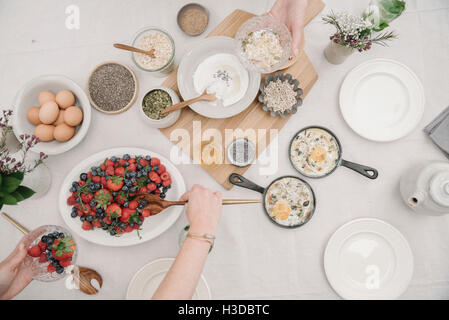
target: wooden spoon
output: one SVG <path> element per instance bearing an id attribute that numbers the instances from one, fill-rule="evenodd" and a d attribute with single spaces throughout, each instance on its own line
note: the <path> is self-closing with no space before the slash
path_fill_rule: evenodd
<path id="1" fill-rule="evenodd" d="M 155 53 L 155 49 L 154 48 L 150 50 L 145 50 L 134 47 L 128 45 L 116 43 L 112 45 L 116 48 L 129 51 L 134 52 L 140 53 L 148 55 L 152 58 L 155 58 L 154 51 Z"/>
<path id="2" fill-rule="evenodd" d="M 205 90 L 201 95 L 193 99 L 187 100 L 174 105 L 168 107 L 164 109 L 160 114 L 164 114 L 172 112 L 185 107 L 191 104 L 201 100 L 210 101 L 214 101 L 217 99 L 215 94 L 214 93 L 208 94 Z"/>
<path id="3" fill-rule="evenodd" d="M 89 268 L 78 266 L 74 266 L 71 272 L 75 283 L 81 292 L 90 295 L 95 294 L 99 292 L 91 283 L 93 279 L 97 280 L 101 289 L 103 283 L 102 278 L 100 274 L 94 270 Z M 20 231 L 26 235 L 29 233 L 29 230 L 27 229 L 4 212 L 1 212 L 1 215 Z"/>
<path id="4" fill-rule="evenodd" d="M 162 199 L 157 195 L 153 194 L 143 194 L 135 197 L 134 199 L 139 203 L 144 199 L 147 203 L 142 210 L 147 209 L 150 211 L 150 215 L 155 215 L 159 213 L 165 209 L 171 206 L 178 205 L 185 205 L 188 201 L 169 201 Z M 260 203 L 262 200 L 251 200 L 229 199 L 225 199 L 221 201 L 223 205 L 239 204 L 256 203 Z"/>

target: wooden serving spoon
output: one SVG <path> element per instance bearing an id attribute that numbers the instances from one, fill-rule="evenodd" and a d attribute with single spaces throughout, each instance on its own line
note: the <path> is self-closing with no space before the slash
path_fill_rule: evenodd
<path id="1" fill-rule="evenodd" d="M 95 294 L 99 292 L 91 283 L 93 279 L 97 280 L 101 289 L 103 283 L 102 278 L 100 274 L 94 270 L 86 267 L 76 266 L 71 272 L 74 279 L 75 284 L 76 284 L 80 291 L 86 294 L 91 295 Z M 1 212 L 1 215 L 25 235 L 29 234 L 29 230 L 27 229 L 4 212 Z"/>
<path id="2" fill-rule="evenodd" d="M 214 93 L 208 94 L 206 90 L 201 94 L 201 95 L 195 98 L 181 102 L 177 104 L 175 104 L 164 109 L 160 114 L 164 114 L 172 112 L 185 107 L 189 105 L 198 101 L 204 100 L 207 101 L 214 101 L 217 99 L 215 94 Z"/>
<path id="3" fill-rule="evenodd" d="M 147 203 L 142 210 L 147 209 L 149 210 L 151 215 L 155 215 L 159 213 L 165 209 L 171 206 L 178 205 L 185 205 L 188 201 L 169 201 L 162 199 L 157 195 L 153 194 L 143 194 L 135 197 L 134 199 L 139 203 L 144 199 Z M 229 199 L 222 200 L 222 205 L 241 204 L 256 203 L 260 203 L 262 200 L 251 200 Z"/>
<path id="4" fill-rule="evenodd" d="M 155 49 L 154 48 L 150 50 L 145 50 L 134 47 L 128 45 L 116 43 L 112 45 L 116 48 L 129 51 L 134 52 L 140 53 L 148 55 L 152 58 L 155 58 L 154 51 L 155 53 Z"/>

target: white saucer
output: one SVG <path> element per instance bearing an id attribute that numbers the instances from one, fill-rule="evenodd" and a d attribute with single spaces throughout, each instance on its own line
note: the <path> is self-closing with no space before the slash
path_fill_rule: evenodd
<path id="1" fill-rule="evenodd" d="M 175 259 L 173 258 L 161 258 L 145 265 L 134 275 L 128 287 L 126 299 L 131 300 L 150 300 L 171 266 Z M 210 289 L 203 275 L 202 274 L 192 299 L 195 300 L 211 300 L 211 294 Z"/>
<path id="2" fill-rule="evenodd" d="M 340 108 L 345 120 L 352 129 L 361 136 L 370 140 L 383 142 L 396 140 L 407 135 L 417 126 L 421 119 L 424 111 L 425 101 L 424 91 L 420 81 L 414 72 L 402 63 L 387 59 L 373 59 L 361 64 L 350 71 L 344 80 L 340 90 Z"/>
<path id="3" fill-rule="evenodd" d="M 413 273 L 413 255 L 406 239 L 396 228 L 381 220 L 369 218 L 363 218 L 350 221 L 339 228 L 332 236 L 329 241 L 324 254 L 324 266 L 327 279 L 334 290 L 344 299 L 398 299 L 407 288 Z"/>

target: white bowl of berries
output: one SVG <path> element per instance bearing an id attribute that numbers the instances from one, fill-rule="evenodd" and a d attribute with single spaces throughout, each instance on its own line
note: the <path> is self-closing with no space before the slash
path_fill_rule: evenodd
<path id="1" fill-rule="evenodd" d="M 184 179 L 178 169 L 167 159 L 161 155 L 145 149 L 135 148 L 115 148 L 96 153 L 80 163 L 67 174 L 60 191 L 59 202 L 60 213 L 63 219 L 70 229 L 81 237 L 94 243 L 109 246 L 128 246 L 142 243 L 158 236 L 172 226 L 182 212 L 182 207 L 171 207 L 156 215 L 143 208 L 146 204 L 132 200 L 138 195 L 148 193 L 172 200 L 178 200 L 186 191 Z"/>

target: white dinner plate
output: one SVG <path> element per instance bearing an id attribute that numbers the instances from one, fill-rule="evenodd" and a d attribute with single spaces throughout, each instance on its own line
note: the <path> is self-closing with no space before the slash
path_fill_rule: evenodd
<path id="1" fill-rule="evenodd" d="M 203 39 L 194 44 L 193 48 L 184 55 L 179 66 L 177 77 L 178 88 L 183 99 L 188 100 L 199 96 L 194 87 L 193 76 L 199 64 L 207 58 L 218 53 L 227 53 L 235 55 L 235 39 L 222 36 L 216 36 Z M 191 104 L 189 107 L 202 116 L 210 118 L 226 118 L 234 116 L 246 109 L 250 105 L 257 95 L 260 87 L 261 75 L 256 72 L 248 70 L 249 80 L 248 88 L 242 99 L 231 105 L 225 107 L 206 101 L 201 101 Z"/>
<path id="2" fill-rule="evenodd" d="M 424 91 L 420 80 L 412 70 L 400 62 L 387 59 L 373 59 L 361 64 L 350 71 L 344 80 L 340 90 L 340 109 L 347 124 L 359 135 L 370 140 L 383 142 L 396 140 L 407 135 L 417 126 L 421 119 L 424 111 L 425 101 Z"/>
<path id="3" fill-rule="evenodd" d="M 401 296 L 408 286 L 413 273 L 413 255 L 406 239 L 396 228 L 381 220 L 370 218 L 363 218 L 350 221 L 339 228 L 332 236 L 329 241 L 324 254 L 324 266 L 327 279 L 334 290 L 344 299 L 396 299 Z"/>
<path id="4" fill-rule="evenodd" d="M 82 161 L 69 172 L 62 184 L 59 196 L 59 211 L 64 221 L 71 230 L 79 236 L 93 243 L 108 246 L 127 246 L 139 244 L 157 237 L 173 225 L 180 215 L 183 209 L 183 206 L 173 206 L 156 215 L 146 218 L 139 232 L 141 237 L 140 239 L 136 231 L 125 233 L 120 236 L 112 236 L 108 233 L 100 228 L 86 231 L 81 228 L 82 223 L 79 218 L 71 218 L 71 207 L 67 203 L 67 199 L 71 194 L 69 191 L 73 181 L 78 181 L 81 173 L 89 171 L 92 166 L 98 166 L 107 158 L 114 156 L 120 157 L 126 154 L 133 156 L 141 155 L 144 156 L 148 155 L 159 158 L 170 174 L 172 182 L 172 186 L 167 192 L 167 200 L 178 200 L 186 190 L 184 179 L 179 171 L 169 160 L 157 153 L 141 148 L 122 147 L 102 151 L 91 156 Z"/>
<path id="5" fill-rule="evenodd" d="M 162 258 L 149 263 L 142 267 L 133 277 L 128 287 L 126 299 L 131 300 L 150 300 L 174 261 L 174 258 Z M 203 275 L 201 275 L 199 282 L 192 298 L 194 300 L 211 300 L 211 294 L 210 289 Z"/>

